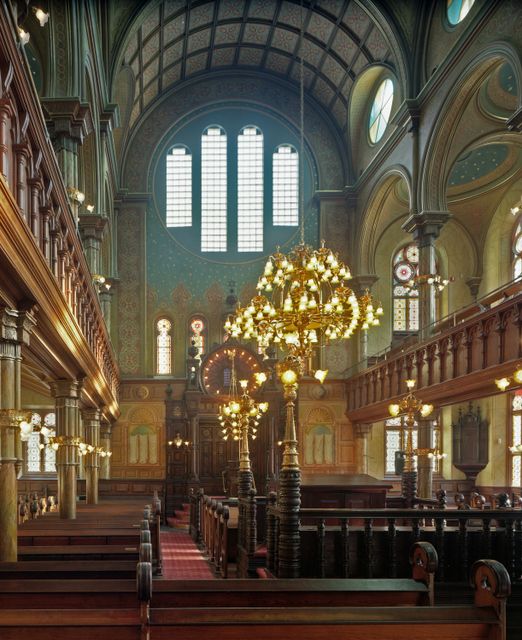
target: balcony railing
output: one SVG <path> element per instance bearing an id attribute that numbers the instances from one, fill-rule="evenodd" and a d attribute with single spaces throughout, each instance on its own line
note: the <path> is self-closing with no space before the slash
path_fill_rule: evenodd
<path id="1" fill-rule="evenodd" d="M 522 355 L 522 295 L 520 283 L 510 283 L 496 298 L 497 302 L 476 310 L 475 315 L 464 315 L 440 324 L 438 333 L 423 341 L 391 352 L 363 372 L 352 377 L 347 381 L 348 415 L 352 421 L 369 421 L 386 417 L 386 405 L 392 398 L 405 393 L 404 379 L 416 378 L 418 389 L 423 389 L 422 400 L 441 404 L 464 400 L 496 393 L 494 378 L 511 373 L 513 366 Z"/>

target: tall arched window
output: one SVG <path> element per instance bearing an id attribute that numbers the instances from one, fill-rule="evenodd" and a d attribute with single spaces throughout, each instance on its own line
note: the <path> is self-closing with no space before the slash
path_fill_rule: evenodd
<path id="1" fill-rule="evenodd" d="M 26 462 L 25 469 L 28 474 L 35 473 L 56 473 L 56 451 L 51 447 L 46 445 L 49 441 L 49 437 L 55 435 L 55 412 L 45 414 L 42 422 L 42 416 L 38 413 L 33 413 L 31 419 L 35 431 L 29 435 L 26 444 Z"/>
<path id="2" fill-rule="evenodd" d="M 166 223 L 167 227 L 190 227 L 192 224 L 192 155 L 189 149 L 183 145 L 175 145 L 167 156 L 166 167 Z"/>
<path id="3" fill-rule="evenodd" d="M 520 278 L 522 275 L 522 222 L 519 220 L 516 227 L 515 235 L 513 245 L 513 278 L 516 279 Z"/>
<path id="4" fill-rule="evenodd" d="M 157 321 L 156 328 L 156 339 L 157 361 L 156 371 L 158 375 L 166 375 L 170 374 L 172 370 L 171 355 L 171 350 L 172 346 L 171 339 L 171 322 L 166 318 L 162 318 Z"/>
<path id="5" fill-rule="evenodd" d="M 419 254 L 417 245 L 413 243 L 401 248 L 395 255 L 393 259 L 392 293 L 393 301 L 393 332 L 416 332 L 419 328 L 419 305 L 418 290 L 407 285 L 418 273 Z"/>
<path id="6" fill-rule="evenodd" d="M 247 126 L 242 129 L 238 136 L 237 196 L 238 200 L 237 214 L 238 218 L 238 242 L 237 246 L 239 252 L 255 252 L 263 250 L 263 139 L 263 135 L 260 129 L 254 126 Z"/>
<path id="7" fill-rule="evenodd" d="M 390 475 L 395 475 L 395 455 L 397 451 L 404 451 L 406 447 L 407 429 L 404 416 L 400 416 L 395 418 L 391 418 L 385 421 L 385 474 Z M 442 448 L 441 443 L 441 432 L 440 425 L 437 423 L 433 428 L 433 448 L 441 452 Z M 416 449 L 418 445 L 418 426 L 415 422 L 412 434 L 412 440 L 413 448 Z M 433 469 L 436 473 L 440 473 L 441 469 L 441 464 L 440 459 L 436 458 L 433 461 Z"/>
<path id="8" fill-rule="evenodd" d="M 198 348 L 198 355 L 195 357 L 199 359 L 206 353 L 207 335 L 207 329 L 205 320 L 199 316 L 191 318 L 189 325 L 189 342 Z"/>
<path id="9" fill-rule="evenodd" d="M 317 174 L 312 155 L 306 146 L 302 155 L 295 132 L 281 117 L 244 106 L 215 108 L 210 115 L 202 112 L 183 123 L 165 145 L 162 159 L 154 175 L 155 207 L 169 236 L 189 252 L 218 263 L 241 263 L 252 260 L 264 253 L 270 253 L 293 240 L 299 223 L 301 195 L 307 202 L 312 199 L 314 182 Z M 312 236 L 318 233 L 315 206 L 307 217 L 306 234 Z"/>
<path id="10" fill-rule="evenodd" d="M 511 487 L 522 487 L 522 451 L 519 449 L 522 448 L 522 394 L 513 395 L 511 404 L 512 414 L 511 443 L 510 451 L 511 453 Z"/>
<path id="11" fill-rule="evenodd" d="M 227 252 L 227 137 L 223 128 L 218 126 L 210 126 L 204 131 L 201 141 L 201 252 Z"/>
<path id="12" fill-rule="evenodd" d="M 272 157 L 273 165 L 273 222 L 274 226 L 298 226 L 299 189 L 299 157 L 295 147 L 285 144 L 277 147 Z"/>

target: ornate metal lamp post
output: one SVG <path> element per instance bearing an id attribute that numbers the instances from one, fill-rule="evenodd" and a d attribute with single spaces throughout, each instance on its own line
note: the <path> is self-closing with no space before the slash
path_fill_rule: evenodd
<path id="1" fill-rule="evenodd" d="M 427 455 L 436 453 L 435 449 L 415 449 L 413 446 L 413 431 L 415 423 L 415 416 L 418 415 L 422 418 L 427 418 L 433 411 L 433 405 L 424 403 L 416 397 L 413 391 L 416 383 L 415 379 L 409 379 L 405 381 L 408 389 L 406 396 L 402 398 L 398 404 L 390 404 L 388 408 L 390 415 L 394 417 L 405 415 L 406 433 L 406 442 L 404 468 L 402 474 L 402 494 L 406 499 L 406 507 L 412 507 L 417 493 L 417 471 L 416 456 L 421 455 Z"/>

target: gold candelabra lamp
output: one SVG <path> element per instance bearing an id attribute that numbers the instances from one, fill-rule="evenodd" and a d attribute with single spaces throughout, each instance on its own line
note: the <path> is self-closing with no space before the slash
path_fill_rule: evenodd
<path id="1" fill-rule="evenodd" d="M 397 417 L 405 414 L 406 432 L 405 465 L 404 466 L 404 472 L 413 472 L 416 470 L 415 457 L 418 455 L 428 455 L 431 453 L 433 458 L 435 453 L 439 454 L 438 450 L 425 448 L 423 449 L 413 447 L 413 430 L 415 422 L 415 417 L 418 413 L 422 418 L 426 418 L 432 413 L 434 408 L 432 404 L 426 404 L 416 397 L 413 390 L 417 381 L 413 379 L 407 379 L 406 384 L 409 392 L 396 404 L 389 404 L 388 411 L 392 417 Z"/>
<path id="2" fill-rule="evenodd" d="M 221 428 L 222 435 L 224 440 L 232 439 L 239 442 L 239 454 L 240 470 L 250 470 L 249 445 L 248 438 L 256 439 L 257 431 L 262 416 L 267 412 L 269 406 L 267 402 L 257 402 L 248 392 L 248 380 L 243 379 L 238 382 L 242 392 L 238 394 L 235 364 L 235 350 L 231 349 L 228 354 L 231 360 L 230 399 L 219 407 L 219 414 L 218 418 Z M 255 383 L 254 387 L 260 387 L 268 378 L 264 372 L 257 372 L 254 376 Z"/>
<path id="3" fill-rule="evenodd" d="M 168 443 L 169 446 L 174 446 L 178 449 L 182 448 L 188 449 L 192 443 L 191 442 L 190 440 L 182 438 L 181 434 L 177 431 L 173 440 L 169 440 Z"/>

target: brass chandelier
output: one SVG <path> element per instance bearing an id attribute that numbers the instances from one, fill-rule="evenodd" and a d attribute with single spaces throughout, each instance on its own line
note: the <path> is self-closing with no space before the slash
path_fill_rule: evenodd
<path id="1" fill-rule="evenodd" d="M 242 392 L 238 394 L 235 366 L 235 350 L 231 349 L 228 354 L 231 360 L 230 400 L 219 406 L 219 414 L 218 418 L 221 428 L 221 432 L 224 440 L 231 438 L 236 441 L 241 439 L 243 432 L 255 440 L 257 433 L 257 427 L 262 416 L 268 409 L 268 402 L 257 402 L 248 394 L 248 380 L 240 380 L 239 384 Z M 259 372 L 254 377 L 258 387 L 266 381 L 266 373 Z"/>
<path id="2" fill-rule="evenodd" d="M 263 350 L 273 343 L 286 349 L 289 355 L 300 363 L 299 375 L 303 373 L 303 366 L 322 338 L 327 345 L 333 340 L 350 338 L 356 329 L 379 325 L 379 317 L 384 313 L 381 306 L 374 307 L 374 303 L 367 290 L 359 299 L 347 283 L 351 277 L 350 269 L 339 259 L 338 254 L 325 247 L 323 240 L 321 248 L 315 250 L 302 242 L 287 255 L 277 252 L 267 260 L 264 271 L 257 284 L 258 293 L 246 307 L 238 309 L 234 317 L 226 321 L 225 328 L 233 338 L 255 339 Z"/>

